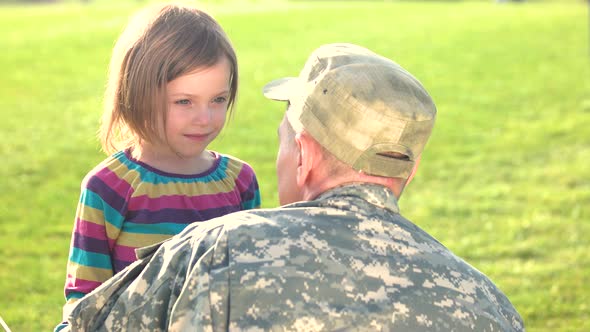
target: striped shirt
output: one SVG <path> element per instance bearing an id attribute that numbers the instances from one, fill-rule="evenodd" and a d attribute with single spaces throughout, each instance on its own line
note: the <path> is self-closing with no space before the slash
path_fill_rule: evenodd
<path id="1" fill-rule="evenodd" d="M 77 210 L 70 248 L 65 289 L 66 305 L 64 313 L 69 305 L 93 290 L 106 280 L 136 260 L 135 249 L 157 243 L 178 234 L 190 223 L 202 221 L 237 211 L 260 207 L 260 195 L 255 173 L 248 164 L 230 156 L 214 153 L 217 161 L 209 171 L 195 175 L 185 175 L 165 173 L 132 158 L 128 151 L 119 151 L 100 164 L 85 177 L 81 187 L 81 195 Z"/>

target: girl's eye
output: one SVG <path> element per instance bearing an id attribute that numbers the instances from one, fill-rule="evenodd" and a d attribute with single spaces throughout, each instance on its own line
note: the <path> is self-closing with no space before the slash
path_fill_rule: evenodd
<path id="1" fill-rule="evenodd" d="M 182 105 L 189 105 L 191 104 L 190 100 L 186 99 L 183 99 L 175 101 L 175 104 Z"/>
<path id="2" fill-rule="evenodd" d="M 222 104 L 226 102 L 227 100 L 227 98 L 223 96 L 219 97 L 218 97 L 213 100 L 213 102 L 220 104 Z"/>

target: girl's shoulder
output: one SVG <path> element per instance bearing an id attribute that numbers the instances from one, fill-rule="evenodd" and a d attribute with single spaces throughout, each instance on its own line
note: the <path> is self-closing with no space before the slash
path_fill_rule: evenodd
<path id="1" fill-rule="evenodd" d="M 129 157 L 126 151 L 119 151 L 106 158 L 87 173 L 82 182 L 82 187 L 88 187 L 89 183 L 100 181 L 108 185 L 115 185 L 116 182 L 124 181 L 128 182 L 133 179 L 140 176 L 138 170 L 141 166 L 131 159 Z"/>
<path id="2" fill-rule="evenodd" d="M 213 151 L 213 153 L 219 156 L 219 158 L 227 160 L 229 162 L 233 163 L 237 165 L 242 165 L 251 168 L 251 166 L 245 161 L 234 156 Z"/>
<path id="3" fill-rule="evenodd" d="M 234 177 L 246 176 L 251 177 L 255 176 L 255 172 L 250 164 L 236 157 L 231 155 L 215 152 L 213 153 L 217 154 L 220 161 L 218 164 L 220 168 L 224 171 L 229 174 L 234 175 Z"/>

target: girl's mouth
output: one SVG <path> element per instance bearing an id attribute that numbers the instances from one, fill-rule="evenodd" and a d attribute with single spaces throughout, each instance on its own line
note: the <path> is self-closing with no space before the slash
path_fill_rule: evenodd
<path id="1" fill-rule="evenodd" d="M 191 140 L 198 141 L 203 141 L 207 139 L 209 135 L 210 134 L 185 134 L 184 136 Z"/>

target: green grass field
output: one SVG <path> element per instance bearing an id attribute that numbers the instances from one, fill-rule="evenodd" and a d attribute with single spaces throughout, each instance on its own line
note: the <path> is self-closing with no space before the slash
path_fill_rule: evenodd
<path id="1" fill-rule="evenodd" d="M 582 1 L 505 4 L 487 2 L 322 2 L 247 0 L 240 2 L 215 1 L 207 7 L 222 24 L 235 45 L 240 63 L 241 86 L 235 116 L 211 148 L 246 159 L 258 173 L 265 208 L 278 205 L 274 164 L 277 142 L 276 131 L 284 106 L 264 99 L 259 91 L 272 78 L 297 74 L 311 50 L 326 42 L 354 42 L 392 58 L 417 76 L 431 93 L 438 107 L 438 121 L 417 177 L 401 200 L 402 213 L 494 280 L 520 311 L 529 331 L 590 331 L 590 58 L 588 5 Z M 62 292 L 70 235 L 82 177 L 104 157 L 95 138 L 111 48 L 131 12 L 143 3 L 96 2 L 86 5 L 74 3 L 23 7 L 9 6 L 0 7 L 0 172 L 0 315 L 14 331 L 49 331 L 61 318 Z"/>

